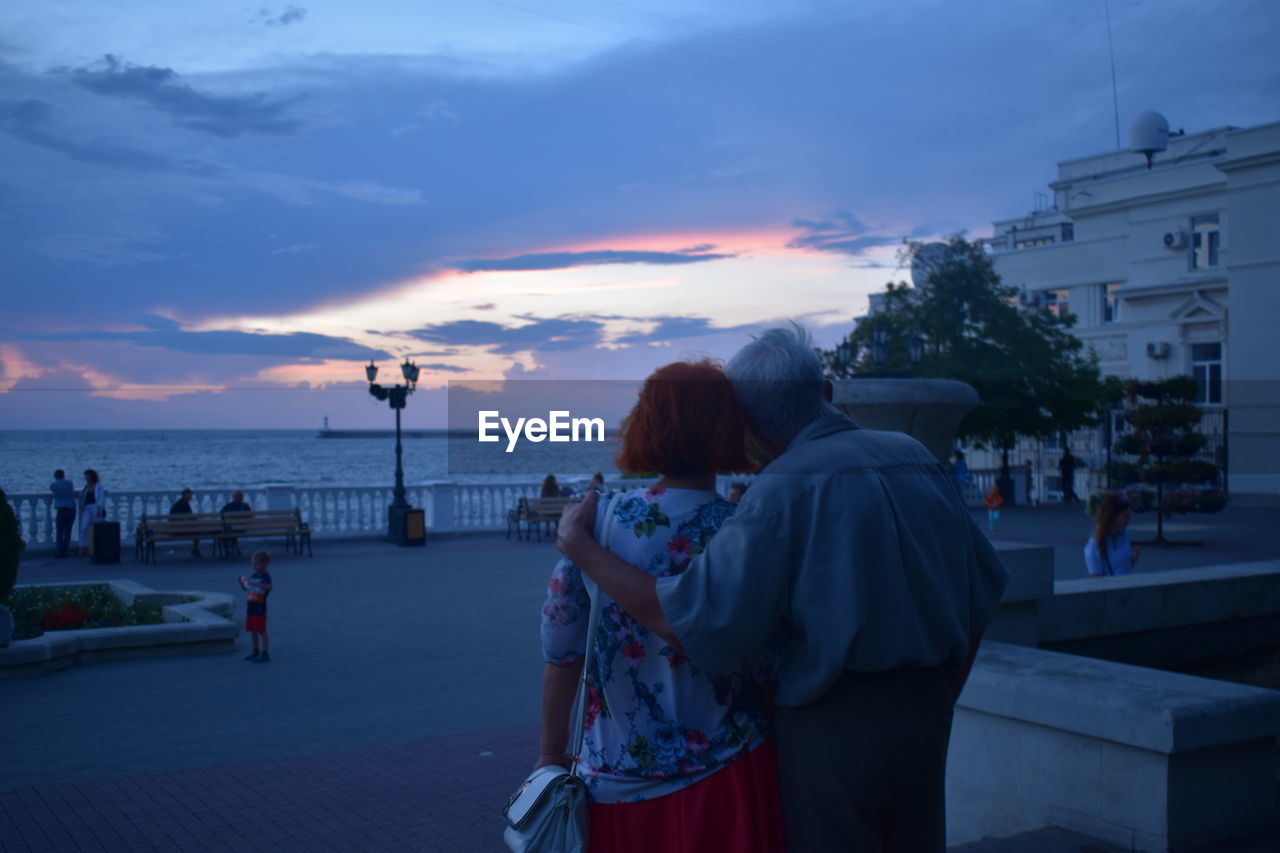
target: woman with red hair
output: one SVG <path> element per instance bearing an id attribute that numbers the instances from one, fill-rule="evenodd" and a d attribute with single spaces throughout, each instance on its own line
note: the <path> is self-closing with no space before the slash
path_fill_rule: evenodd
<path id="1" fill-rule="evenodd" d="M 770 672 L 764 652 L 735 672 L 710 678 L 604 595 L 595 636 L 587 637 L 591 597 L 604 594 L 571 563 L 562 559 L 551 576 L 542 618 L 542 644 L 546 662 L 539 765 L 569 765 L 576 757 L 566 755 L 570 712 L 584 660 L 588 662 L 582 748 L 575 762 L 592 798 L 588 849 L 595 851 L 770 853 L 784 849 L 774 752 L 761 699 Z M 608 547 L 622 558 L 658 577 L 682 573 L 736 509 L 715 491 L 716 473 L 749 470 L 745 422 L 729 381 L 716 363 L 706 360 L 665 365 L 646 380 L 635 407 L 624 421 L 618 467 L 629 472 L 662 474 L 655 486 L 614 499 L 602 497 L 594 534 L 599 542 L 609 527 Z"/>

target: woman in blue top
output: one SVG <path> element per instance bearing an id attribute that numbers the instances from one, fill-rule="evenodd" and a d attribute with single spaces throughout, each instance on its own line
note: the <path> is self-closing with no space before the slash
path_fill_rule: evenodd
<path id="1" fill-rule="evenodd" d="M 1096 510 L 1094 532 L 1084 549 L 1086 567 L 1090 576 L 1117 575 L 1126 574 L 1132 571 L 1140 555 L 1140 549 L 1131 544 L 1127 532 L 1127 527 L 1132 517 L 1129 501 L 1118 495 L 1109 493 Z"/>
<path id="2" fill-rule="evenodd" d="M 565 755 L 569 714 L 584 658 L 588 659 L 583 746 L 576 762 L 592 799 L 588 849 L 613 853 L 716 850 L 725 853 L 779 853 L 783 847 L 776 764 L 766 713 L 772 673 L 768 655 L 754 656 L 734 672 L 710 677 L 606 596 L 594 637 L 587 637 L 591 595 L 603 594 L 571 563 L 562 559 L 551 576 L 542 616 L 542 647 L 546 662 L 539 765 L 568 765 L 574 758 Z M 716 364 L 706 361 L 663 366 L 645 382 L 637 405 L 623 423 L 619 468 L 633 472 L 658 471 L 663 475 L 654 486 L 601 502 L 595 532 L 598 541 L 610 526 L 609 550 L 658 577 L 682 573 L 737 508 L 715 492 L 715 472 L 748 469 L 744 423 L 728 379 Z"/>

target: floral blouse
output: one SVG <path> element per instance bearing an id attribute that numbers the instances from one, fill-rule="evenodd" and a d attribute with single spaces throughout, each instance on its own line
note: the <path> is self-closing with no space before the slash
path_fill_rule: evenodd
<path id="1" fill-rule="evenodd" d="M 768 721 L 757 700 L 756 687 L 768 674 L 763 660 L 744 663 L 744 670 L 710 678 L 605 596 L 592 648 L 579 770 L 595 803 L 636 802 L 668 794 L 696 782 L 764 742 Z M 611 498 L 601 497 L 595 537 L 600 541 L 606 523 L 613 524 L 608 547 L 618 556 L 656 576 L 681 574 L 736 508 L 712 491 L 652 489 L 627 495 L 617 503 L 612 519 L 605 518 Z M 551 664 L 566 665 L 583 658 L 590 611 L 590 594 L 603 594 L 574 564 L 562 559 L 552 573 L 542 614 L 542 642 L 545 659 Z"/>

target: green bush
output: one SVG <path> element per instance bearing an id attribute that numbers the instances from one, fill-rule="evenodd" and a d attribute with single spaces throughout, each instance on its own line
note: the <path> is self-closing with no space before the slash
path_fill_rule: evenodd
<path id="1" fill-rule="evenodd" d="M 1110 470 L 1112 482 L 1119 486 L 1126 486 L 1139 482 L 1141 478 L 1141 469 L 1136 463 L 1121 462 L 1117 461 L 1111 463 Z"/>
<path id="2" fill-rule="evenodd" d="M 1188 489 L 1180 489 L 1165 493 L 1161 506 L 1161 513 L 1166 516 L 1176 513 L 1186 513 L 1194 509 L 1196 505 L 1196 492 Z"/>
<path id="3" fill-rule="evenodd" d="M 38 636 L 46 631 L 85 628 L 112 627 L 160 623 L 164 621 L 161 605 L 136 601 L 131 605 L 124 604 L 106 584 L 66 587 L 48 586 L 26 587 L 13 591 L 7 604 L 13 612 L 15 623 L 14 639 L 27 639 Z"/>
<path id="4" fill-rule="evenodd" d="M 19 563 L 25 547 L 17 517 L 12 508 L 3 489 L 0 489 L 0 603 L 6 602 L 16 582 Z"/>
<path id="5" fill-rule="evenodd" d="M 1187 403 L 1165 403 L 1161 405 L 1142 406 L 1133 411 L 1130 419 L 1135 429 L 1141 431 L 1148 431 L 1157 434 L 1184 431 L 1195 427 L 1200 423 L 1201 411 L 1197 406 Z"/>
<path id="6" fill-rule="evenodd" d="M 1131 486 L 1125 489 L 1124 494 L 1129 501 L 1133 512 L 1142 512 L 1149 511 L 1154 508 L 1155 500 L 1155 492 L 1150 489 L 1143 488 L 1139 486 Z"/>
<path id="7" fill-rule="evenodd" d="M 1116 442 L 1115 447 L 1116 452 L 1123 455 L 1142 455 L 1146 453 L 1147 447 L 1145 439 L 1141 436 L 1133 434 L 1126 434 L 1119 437 Z"/>
<path id="8" fill-rule="evenodd" d="M 1196 399 L 1199 393 L 1199 386 L 1195 379 L 1188 375 L 1182 375 L 1169 378 L 1164 381 L 1164 395 L 1167 399 L 1186 401 L 1191 401 Z"/>
<path id="9" fill-rule="evenodd" d="M 1094 516 L 1101 503 L 1109 494 L 1118 493 L 1107 490 L 1099 490 L 1090 494 L 1086 502 L 1085 511 L 1088 516 Z"/>
<path id="10" fill-rule="evenodd" d="M 1196 510 L 1201 512 L 1212 513 L 1220 511 L 1226 506 L 1228 499 L 1226 493 L 1219 489 L 1203 489 L 1196 493 Z"/>

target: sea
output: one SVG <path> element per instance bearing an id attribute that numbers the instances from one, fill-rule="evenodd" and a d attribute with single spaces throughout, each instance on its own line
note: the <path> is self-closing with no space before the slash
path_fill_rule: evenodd
<path id="1" fill-rule="evenodd" d="M 313 430 L 0 430 L 0 488 L 11 494 L 46 493 L 54 471 L 61 467 L 77 487 L 82 486 L 84 469 L 96 469 L 108 490 L 234 489 L 276 484 L 300 486 L 356 486 L 391 485 L 394 481 L 394 434 L 347 438 L 323 438 Z M 618 450 L 614 436 L 600 442 L 523 444 L 509 455 L 501 444 L 478 444 L 472 436 L 450 436 L 440 433 L 405 437 L 402 442 L 405 483 L 410 486 L 436 480 L 475 483 L 510 481 L 539 481 L 550 472 L 566 485 L 576 485 L 600 470 L 609 480 L 622 475 L 612 462 Z"/>

